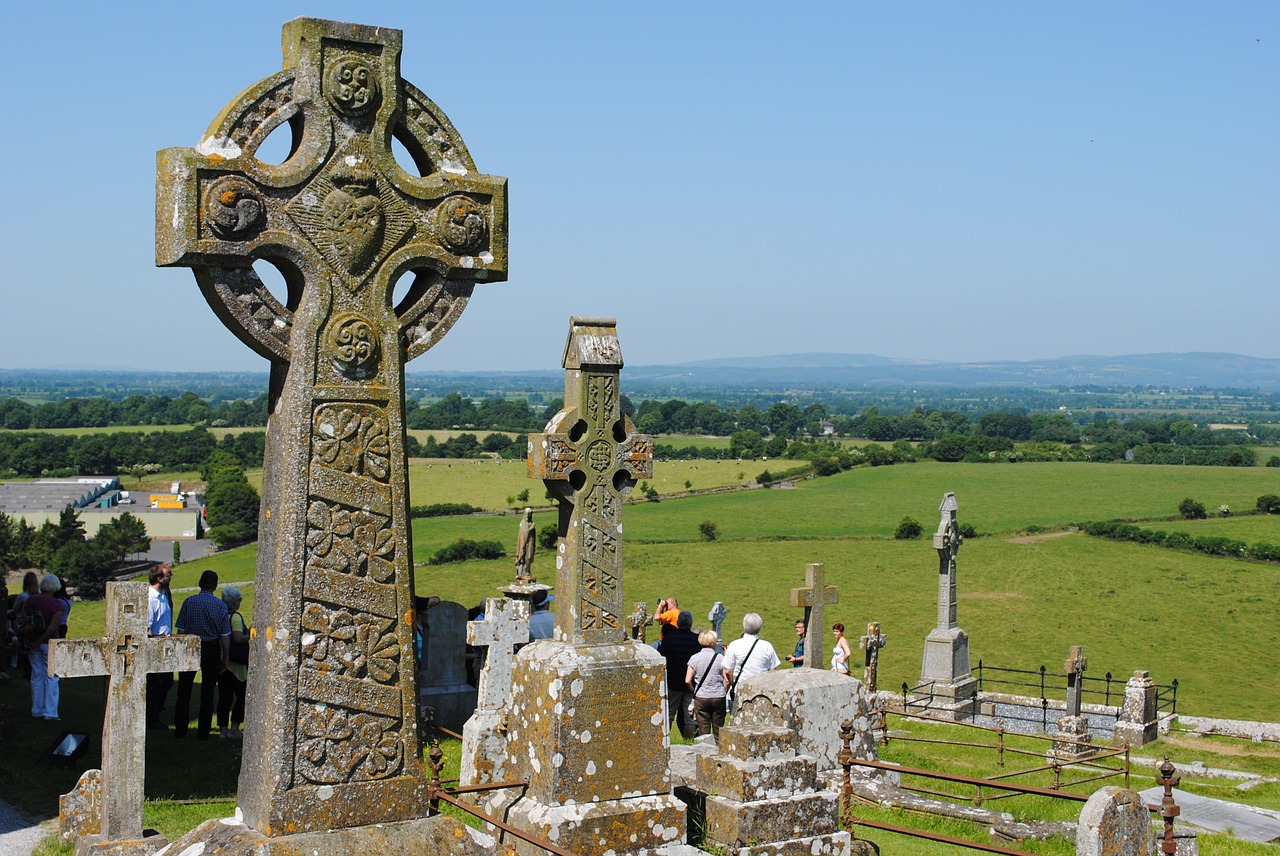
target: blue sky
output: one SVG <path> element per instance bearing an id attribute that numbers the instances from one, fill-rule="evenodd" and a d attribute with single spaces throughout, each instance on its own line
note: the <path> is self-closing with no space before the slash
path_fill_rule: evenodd
<path id="1" fill-rule="evenodd" d="M 21 4 L 8 11 L 8 117 L 0 139 L 9 203 L 0 210 L 5 283 L 0 298 L 7 336 L 0 367 L 102 366 L 165 370 L 266 369 L 266 363 L 230 336 L 203 301 L 189 270 L 154 268 L 154 152 L 197 142 L 216 113 L 241 90 L 280 68 L 280 25 L 301 14 L 402 28 L 404 74 L 451 116 L 481 171 L 509 177 L 510 281 L 478 287 L 464 316 L 440 345 L 410 365 L 412 370 L 557 368 L 569 315 L 615 315 L 628 363 L 653 364 L 719 357 L 826 351 L 960 361 L 1173 351 L 1226 351 L 1277 358 L 1280 272 L 1280 4 L 1273 2 L 764 3 L 228 2 L 214 4 Z"/>

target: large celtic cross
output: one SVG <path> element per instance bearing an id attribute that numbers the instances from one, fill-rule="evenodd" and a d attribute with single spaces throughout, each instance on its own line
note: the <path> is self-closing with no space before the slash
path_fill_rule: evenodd
<path id="1" fill-rule="evenodd" d="M 958 505 L 954 493 L 947 492 L 940 506 L 940 522 L 933 538 L 933 545 L 939 556 L 938 630 L 950 630 L 958 627 L 957 601 L 957 566 L 956 559 L 962 540 L 957 524 Z"/>
<path id="2" fill-rule="evenodd" d="M 621 412 L 619 382 L 622 359 L 614 318 L 573 318 L 562 364 L 566 370 L 564 408 L 549 421 L 542 434 L 529 435 L 528 476 L 542 479 L 560 502 L 555 639 L 579 644 L 609 644 L 624 641 L 620 504 L 639 478 L 652 478 L 652 439 L 637 433 L 629 417 Z"/>
<path id="3" fill-rule="evenodd" d="M 479 174 L 459 134 L 436 105 L 399 75 L 401 31 L 301 18 L 284 25 L 284 70 L 247 89 L 219 114 L 196 149 L 167 149 L 157 155 L 157 265 L 190 266 L 210 306 L 239 339 L 271 361 L 270 413 L 264 470 L 249 702 L 239 800 L 246 822 L 268 835 L 399 820 L 421 815 L 427 779 L 420 759 L 416 720 L 411 561 L 407 510 L 403 388 L 404 364 L 440 340 L 459 317 L 476 282 L 506 279 L 506 180 Z M 293 134 L 293 151 L 279 167 L 261 163 L 254 154 L 269 134 L 287 121 Z M 250 265 L 265 258 L 282 270 L 289 289 L 284 305 L 271 296 Z M 400 168 L 390 147 L 398 139 L 416 163 L 417 176 Z M 398 280 L 413 277 L 401 300 L 392 300 Z"/>

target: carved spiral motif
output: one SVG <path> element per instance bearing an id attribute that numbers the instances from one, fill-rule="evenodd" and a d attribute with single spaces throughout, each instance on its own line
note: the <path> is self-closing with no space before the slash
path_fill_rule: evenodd
<path id="1" fill-rule="evenodd" d="M 462 255 L 474 255 L 483 250 L 487 243 L 488 226 L 483 208 L 472 199 L 465 196 L 454 196 L 445 200 L 441 206 L 441 237 L 444 244 L 455 253 Z"/>
<path id="2" fill-rule="evenodd" d="M 329 333 L 329 343 L 333 364 L 344 374 L 357 379 L 370 377 L 376 372 L 379 361 L 380 351 L 377 334 L 371 321 L 355 313 L 344 313 L 335 318 Z"/>
<path id="3" fill-rule="evenodd" d="M 374 73 L 364 59 L 352 55 L 340 59 L 329 68 L 325 82 L 325 93 L 332 106 L 339 112 L 346 115 L 357 116 L 376 108 L 380 97 L 379 87 Z"/>
<path id="4" fill-rule="evenodd" d="M 215 236 L 223 240 L 236 241 L 244 240 L 259 232 L 265 223 L 265 207 L 254 186 L 246 180 L 238 177 L 225 177 L 214 182 L 207 188 L 203 207 L 204 221 Z"/>
<path id="5" fill-rule="evenodd" d="M 602 472 L 611 467 L 613 460 L 613 448 L 606 442 L 600 441 L 593 444 L 588 451 L 588 461 L 592 468 L 598 472 Z"/>

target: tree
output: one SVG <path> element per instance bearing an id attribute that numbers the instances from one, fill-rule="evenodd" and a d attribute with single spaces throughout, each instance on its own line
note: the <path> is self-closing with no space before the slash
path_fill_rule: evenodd
<path id="1" fill-rule="evenodd" d="M 1178 508 L 1180 514 L 1183 519 L 1203 519 L 1207 517 L 1207 513 L 1204 505 L 1188 497 L 1180 502 Z"/>
<path id="2" fill-rule="evenodd" d="M 548 523 L 538 528 L 538 545 L 544 549 L 553 551 L 557 549 L 558 537 L 558 527 L 556 523 Z"/>
<path id="3" fill-rule="evenodd" d="M 1266 494 L 1258 497 L 1256 501 L 1256 507 L 1258 511 L 1267 514 L 1280 514 L 1280 496 L 1272 494 Z"/>
<path id="4" fill-rule="evenodd" d="M 111 556 L 115 564 L 120 564 L 128 554 L 145 552 L 150 549 L 151 540 L 147 535 L 145 523 L 138 517 L 127 512 L 99 527 L 94 539 L 105 553 Z"/>
<path id="5" fill-rule="evenodd" d="M 205 499 L 208 523 L 211 528 L 211 536 L 220 547 L 227 548 L 256 541 L 260 503 L 258 492 L 248 482 L 237 458 L 220 451 L 210 455 L 203 471 L 207 473 Z"/>
<path id="6" fill-rule="evenodd" d="M 49 571 L 57 575 L 68 586 L 75 589 L 78 596 L 86 598 L 99 598 L 103 596 L 106 582 L 114 565 L 113 557 L 101 546 L 83 541 L 68 541 L 54 553 L 47 565 Z"/>
<path id="7" fill-rule="evenodd" d="M 709 541 L 716 541 L 719 533 L 718 525 L 714 521 L 706 520 L 699 524 L 698 528 L 702 540 Z"/>
<path id="8" fill-rule="evenodd" d="M 898 540 L 913 540 L 920 537 L 923 531 L 923 528 L 920 522 L 911 516 L 906 516 L 898 523 L 894 533 L 894 538 Z"/>

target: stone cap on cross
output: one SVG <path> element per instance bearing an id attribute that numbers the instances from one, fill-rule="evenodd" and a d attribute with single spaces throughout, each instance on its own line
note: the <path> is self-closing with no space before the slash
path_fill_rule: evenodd
<path id="1" fill-rule="evenodd" d="M 144 771 L 146 674 L 159 672 L 192 671 L 200 667 L 200 641 L 195 635 L 148 637 L 148 583 L 140 582 L 108 582 L 106 594 L 105 634 L 98 638 L 52 639 L 49 644 L 49 672 L 59 677 L 107 676 L 109 681 L 102 737 L 102 811 L 101 834 L 104 841 L 134 841 L 142 838 L 142 812 L 144 797 Z"/>
<path id="2" fill-rule="evenodd" d="M 933 545 L 936 550 L 948 552 L 953 558 L 963 540 L 959 533 L 956 521 L 958 509 L 958 505 L 954 492 L 947 492 L 939 506 L 939 511 L 941 517 L 938 528 L 933 537 Z"/>
<path id="3" fill-rule="evenodd" d="M 1074 645 L 1069 647 L 1069 656 L 1064 663 L 1064 672 L 1069 676 L 1076 676 L 1084 673 L 1087 668 L 1087 659 L 1083 654 L 1083 646 L 1079 645 Z"/>
<path id="4" fill-rule="evenodd" d="M 529 631 L 530 601 L 505 598 L 486 598 L 483 619 L 467 622 L 466 637 L 469 644 L 487 649 L 484 666 L 480 672 L 478 683 L 478 708 L 493 710 L 503 708 L 510 699 L 513 654 L 516 647 L 528 641 Z"/>

